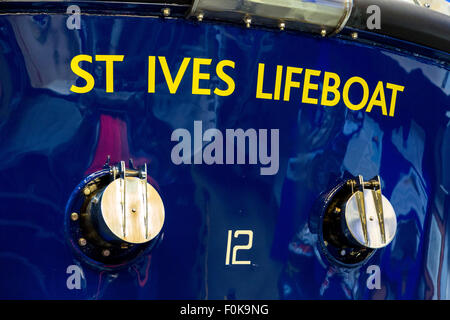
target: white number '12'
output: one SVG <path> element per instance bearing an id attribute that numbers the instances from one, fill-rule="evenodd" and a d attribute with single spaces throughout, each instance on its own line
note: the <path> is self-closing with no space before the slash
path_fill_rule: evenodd
<path id="1" fill-rule="evenodd" d="M 237 238 L 241 235 L 247 235 L 248 237 L 248 244 L 246 245 L 237 245 L 233 246 L 232 254 L 231 263 L 232 264 L 251 265 L 251 261 L 247 260 L 237 260 L 236 255 L 237 257 L 237 251 L 240 250 L 248 250 L 252 247 L 253 241 L 253 231 L 249 230 L 236 230 L 234 233 L 234 238 Z M 228 230 L 228 237 L 227 244 L 226 259 L 225 264 L 228 265 L 230 264 L 230 255 L 232 236 L 233 231 L 232 230 Z"/>

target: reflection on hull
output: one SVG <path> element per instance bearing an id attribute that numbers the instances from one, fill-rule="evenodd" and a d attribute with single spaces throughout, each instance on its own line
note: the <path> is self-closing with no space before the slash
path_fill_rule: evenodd
<path id="1" fill-rule="evenodd" d="M 408 56 L 382 48 L 339 38 L 325 38 L 260 30 L 249 30 L 224 24 L 198 24 L 184 21 L 122 16 L 82 16 L 81 30 L 67 30 L 64 15 L 2 15 L 0 19 L 0 240 L 0 298 L 134 299 L 224 299 L 449 299 L 448 231 L 450 176 L 447 164 L 450 160 L 450 139 L 448 107 L 450 88 L 447 69 L 430 60 Z M 136 167 L 149 163 L 148 172 L 161 192 L 165 208 L 164 237 L 157 248 L 120 271 L 101 270 L 90 267 L 73 255 L 63 228 L 65 207 L 72 191 L 85 176 L 101 169 L 108 155 L 112 164 L 133 158 Z M 321 257 L 314 221 L 311 217 L 314 201 L 336 181 L 348 174 L 368 179 L 379 174 L 382 179 L 383 193 L 395 209 L 398 222 L 396 237 L 390 245 L 376 252 L 366 264 L 351 269 L 331 264 Z M 255 98 L 259 62 L 266 64 L 266 79 L 275 79 L 277 64 L 335 72 L 347 78 L 359 74 L 373 91 L 380 79 L 404 85 L 406 89 L 398 100 L 394 118 L 379 113 L 349 110 L 341 102 L 332 108 L 302 103 L 300 89 L 292 88 L 290 101 L 274 101 Z M 202 121 L 204 130 L 234 128 L 279 129 L 279 169 L 276 175 L 260 176 L 259 168 L 251 165 L 176 165 L 171 161 L 172 131 L 184 127 L 194 136 L 194 121 Z M 226 97 L 211 95 L 192 95 L 190 81 L 181 81 L 176 95 L 171 94 L 162 74 L 155 76 L 156 94 L 148 93 L 148 80 L 142 66 L 146 66 L 149 56 L 165 56 L 172 66 L 187 56 L 236 61 L 236 68 L 230 73 L 236 84 L 236 92 Z M 71 84 L 84 85 L 70 70 L 70 60 L 78 54 L 98 55 L 119 54 L 126 56 L 125 62 L 114 66 L 115 85 L 113 94 L 97 88 L 86 94 L 76 94 L 69 91 Z M 73 264 L 84 270 L 79 289 L 66 287 L 67 269 Z M 99 85 L 106 85 L 105 65 L 85 65 Z M 380 267 L 380 289 L 368 286 L 370 266 Z M 250 246 L 248 234 L 235 231 L 252 231 L 252 248 L 237 250 L 236 261 L 251 261 L 247 264 L 231 264 L 234 246 Z M 220 78 L 213 76 L 201 86 L 224 89 Z M 186 68 L 185 79 L 192 79 L 194 69 Z M 360 93 L 354 90 L 349 99 L 359 99 Z M 273 88 L 275 83 L 268 80 L 265 85 Z M 231 252 L 230 260 L 226 260 L 227 248 Z M 318 82 L 318 95 L 324 85 Z"/>

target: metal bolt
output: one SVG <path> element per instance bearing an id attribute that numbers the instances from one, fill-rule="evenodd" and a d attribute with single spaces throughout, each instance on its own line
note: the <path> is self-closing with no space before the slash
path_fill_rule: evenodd
<path id="1" fill-rule="evenodd" d="M 283 31 L 285 30 L 285 26 L 286 26 L 284 22 L 280 22 L 279 25 L 280 30 Z"/>
<path id="2" fill-rule="evenodd" d="M 250 28 L 251 22 L 252 21 L 250 17 L 246 17 L 244 20 L 245 23 L 247 28 Z"/>
<path id="3" fill-rule="evenodd" d="M 90 191 L 89 187 L 86 187 L 83 191 L 84 195 L 87 196 L 91 193 L 91 189 Z"/>
<path id="4" fill-rule="evenodd" d="M 169 17 L 171 12 L 170 9 L 171 8 L 166 8 L 162 9 L 162 11 L 164 17 Z"/>
<path id="5" fill-rule="evenodd" d="M 345 256 L 346 252 L 345 250 L 341 250 L 340 254 L 342 255 L 340 256 Z"/>
<path id="6" fill-rule="evenodd" d="M 352 39 L 354 40 L 358 38 L 358 33 L 356 32 L 352 32 L 351 35 Z"/>
<path id="7" fill-rule="evenodd" d="M 325 37 L 327 33 L 325 29 L 322 29 L 320 33 L 322 37 Z"/>
<path id="8" fill-rule="evenodd" d="M 102 252 L 102 254 L 104 257 L 108 257 L 110 254 L 110 250 L 106 249 L 105 248 Z"/>
<path id="9" fill-rule="evenodd" d="M 373 215 L 372 217 L 371 215 L 369 218 L 370 221 L 373 221 L 374 219 Z"/>
<path id="10" fill-rule="evenodd" d="M 199 13 L 197 16 L 197 20 L 200 22 L 203 20 L 204 16 L 204 14 L 203 13 Z"/>
<path id="11" fill-rule="evenodd" d="M 78 213 L 74 212 L 72 213 L 71 214 L 71 220 L 73 221 L 77 221 L 79 217 Z"/>
<path id="12" fill-rule="evenodd" d="M 87 243 L 86 239 L 82 238 L 79 238 L 78 243 L 80 246 L 85 246 Z"/>
<path id="13" fill-rule="evenodd" d="M 134 213 L 136 212 L 136 209 L 134 208 L 133 207 L 131 211 Z"/>
<path id="14" fill-rule="evenodd" d="M 356 256 L 357 257 L 360 253 L 356 251 L 351 251 L 350 254 L 352 256 Z"/>
<path id="15" fill-rule="evenodd" d="M 432 6 L 428 3 L 426 3 L 423 5 L 427 8 L 430 8 Z"/>

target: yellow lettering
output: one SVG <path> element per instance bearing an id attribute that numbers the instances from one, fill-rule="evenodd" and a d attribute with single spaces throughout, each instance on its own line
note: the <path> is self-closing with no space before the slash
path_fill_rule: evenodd
<path id="1" fill-rule="evenodd" d="M 381 106 L 383 115 L 387 116 L 387 112 L 386 105 L 385 95 L 382 81 L 379 81 L 371 98 L 367 107 L 366 112 L 371 112 L 372 108 L 374 105 L 379 106 Z M 377 100 L 378 95 L 380 96 L 380 100 Z"/>
<path id="2" fill-rule="evenodd" d="M 340 99 L 340 93 L 338 89 L 340 85 L 340 78 L 338 74 L 330 72 L 325 72 L 324 75 L 323 87 L 322 90 L 321 105 L 326 106 L 333 106 L 337 105 Z M 328 93 L 332 92 L 334 96 L 333 100 L 328 100 Z M 330 85 L 330 79 L 334 79 L 334 85 Z"/>
<path id="3" fill-rule="evenodd" d="M 274 95 L 274 100 L 278 100 L 280 99 L 280 95 L 282 78 L 283 66 L 279 65 L 277 67 L 276 73 L 276 77 Z"/>
<path id="4" fill-rule="evenodd" d="M 366 104 L 368 100 L 369 96 L 369 91 L 368 86 L 365 80 L 359 77 L 351 77 L 345 84 L 343 90 L 343 100 L 345 104 L 349 109 L 354 110 L 359 110 L 363 108 Z M 349 94 L 349 90 L 350 86 L 354 83 L 360 83 L 363 89 L 363 97 L 360 103 L 355 105 L 350 102 L 348 94 Z"/>
<path id="5" fill-rule="evenodd" d="M 201 79 L 205 80 L 209 80 L 210 78 L 210 74 L 208 73 L 201 73 L 200 70 L 200 66 L 203 65 L 210 65 L 212 61 L 212 59 L 211 59 L 194 58 L 193 67 L 192 93 L 193 94 L 206 95 L 210 95 L 212 90 L 203 88 L 199 88 L 199 82 Z"/>
<path id="6" fill-rule="evenodd" d="M 303 68 L 289 67 L 288 65 L 286 73 L 286 78 L 284 96 L 284 101 L 289 101 L 290 99 L 290 90 L 292 87 L 299 88 L 300 86 L 300 82 L 292 81 L 292 74 L 294 73 L 301 74 L 303 70 Z"/>
<path id="7" fill-rule="evenodd" d="M 155 56 L 149 56 L 148 59 L 148 93 L 154 93 L 155 91 L 155 63 L 156 59 Z"/>
<path id="8" fill-rule="evenodd" d="M 92 63 L 92 57 L 88 55 L 82 55 L 82 54 L 74 57 L 71 61 L 71 68 L 74 73 L 78 76 L 82 78 L 86 81 L 86 85 L 84 87 L 80 87 L 73 85 L 71 86 L 70 90 L 75 93 L 80 93 L 80 94 L 89 92 L 93 89 L 95 82 L 93 76 L 88 72 L 82 69 L 78 64 L 82 61 L 86 61 L 90 63 Z"/>
<path id="9" fill-rule="evenodd" d="M 404 86 L 396 85 L 391 83 L 387 83 L 385 88 L 392 89 L 392 94 L 390 106 L 389 116 L 393 117 L 394 115 L 396 104 L 397 91 L 402 92 L 403 92 L 404 88 Z"/>
<path id="10" fill-rule="evenodd" d="M 256 98 L 265 99 L 272 99 L 272 94 L 263 92 L 264 72 L 265 66 L 263 63 L 259 63 L 258 67 L 257 84 L 257 89 Z"/>
<path id="11" fill-rule="evenodd" d="M 316 104 L 318 103 L 318 99 L 308 97 L 309 90 L 318 90 L 318 84 L 316 84 L 310 83 L 310 77 L 313 76 L 319 76 L 322 72 L 318 70 L 306 69 L 305 72 L 304 84 L 302 97 L 302 101 L 303 103 Z"/>
<path id="12" fill-rule="evenodd" d="M 114 88 L 113 63 L 116 61 L 120 62 L 123 61 L 124 57 L 123 55 L 96 55 L 96 61 L 105 61 L 106 63 L 106 92 L 111 93 L 109 92 L 114 92 Z"/>
<path id="13" fill-rule="evenodd" d="M 226 90 L 222 90 L 217 88 L 215 88 L 214 93 L 219 96 L 228 96 L 232 94 L 234 92 L 235 88 L 235 83 L 233 79 L 223 71 L 223 68 L 227 66 L 233 68 L 234 70 L 235 66 L 235 62 L 234 62 L 230 60 L 222 60 L 217 64 L 216 69 L 216 73 L 219 78 L 226 83 L 228 87 L 227 88 Z"/>
<path id="14" fill-rule="evenodd" d="M 191 58 L 184 58 L 180 67 L 176 75 L 175 80 L 173 80 L 169 69 L 167 63 L 166 58 L 163 56 L 159 56 L 158 58 L 168 87 L 171 94 L 175 94 L 178 88 L 182 78 L 186 70 Z"/>

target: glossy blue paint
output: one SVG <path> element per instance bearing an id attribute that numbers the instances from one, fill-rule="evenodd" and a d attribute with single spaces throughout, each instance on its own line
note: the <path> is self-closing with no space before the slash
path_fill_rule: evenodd
<path id="1" fill-rule="evenodd" d="M 81 30 L 68 30 L 65 25 L 67 15 L 5 15 L 0 17 L 0 292 L 1 298 L 88 299 L 224 299 L 322 299 L 400 299 L 449 298 L 448 230 L 450 177 L 447 164 L 450 160 L 449 93 L 448 68 L 433 61 L 339 38 L 324 39 L 307 35 L 261 30 L 250 30 L 224 24 L 196 23 L 184 20 L 164 20 L 152 17 L 82 16 Z M 166 207 L 165 233 L 160 245 L 148 255 L 124 269 L 113 272 L 91 268 L 71 251 L 64 228 L 65 208 L 73 191 L 85 177 L 101 168 L 107 155 L 111 155 L 112 162 L 133 158 L 137 164 L 149 162 L 149 174 L 159 187 Z M 367 178 L 380 174 L 384 192 L 398 215 L 398 232 L 392 244 L 376 253 L 365 265 L 352 270 L 331 265 L 320 256 L 313 224 L 308 223 L 315 213 L 310 211 L 319 193 L 329 190 L 337 179 L 345 174 L 362 175 Z M 299 91 L 292 90 L 290 102 L 255 99 L 257 66 L 259 62 L 266 63 L 266 79 L 274 79 L 276 64 L 336 72 L 344 79 L 361 75 L 373 90 L 379 80 L 404 85 L 406 90 L 398 97 L 395 118 L 382 116 L 376 106 L 371 113 L 349 110 L 341 103 L 334 107 L 301 104 Z M 280 128 L 280 169 L 276 176 L 260 176 L 258 167 L 247 165 L 174 165 L 169 157 L 172 148 L 171 133 L 176 128 L 192 128 L 194 120 L 202 120 L 205 128 Z M 156 76 L 156 94 L 147 93 L 147 60 L 149 55 L 166 56 L 169 66 L 179 66 L 183 57 L 212 58 L 214 63 L 227 58 L 236 62 L 236 68 L 229 73 L 236 82 L 236 91 L 229 97 L 191 95 L 192 64 L 187 70 L 176 95 L 170 95 L 160 71 Z M 93 74 L 97 84 L 92 92 L 80 95 L 68 91 L 76 79 L 70 68 L 71 58 L 80 54 L 125 54 L 125 61 L 114 66 L 115 93 L 105 93 L 104 62 L 82 65 Z M 225 266 L 227 230 L 254 230 L 253 248 L 239 258 L 253 261 L 252 265 Z M 84 277 L 81 290 L 68 290 L 66 268 L 74 263 L 83 267 Z M 372 264 L 381 266 L 382 290 L 368 290 L 366 268 Z M 211 68 L 210 87 L 224 87 Z"/>

